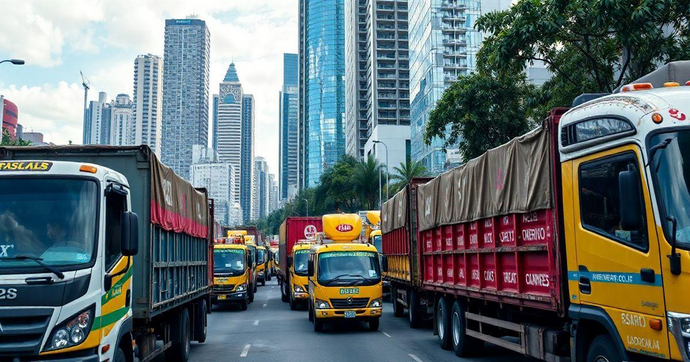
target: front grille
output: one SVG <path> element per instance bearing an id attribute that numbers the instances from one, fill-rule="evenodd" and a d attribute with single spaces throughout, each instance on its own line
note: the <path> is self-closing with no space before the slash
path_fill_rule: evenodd
<path id="1" fill-rule="evenodd" d="M 11 309 L 0 309 L 0 356 L 31 354 L 37 354 L 40 349 L 42 341 L 52 315 L 52 309 L 45 308 L 37 309 L 30 309 L 15 308 Z"/>
<path id="2" fill-rule="evenodd" d="M 214 285 L 213 287 L 213 291 L 216 292 L 231 292 L 234 290 L 235 286 L 236 285 Z"/>
<path id="3" fill-rule="evenodd" d="M 350 298 L 345 299 L 330 299 L 333 308 L 338 309 L 346 309 L 361 308 L 365 308 L 368 304 L 370 298 Z"/>

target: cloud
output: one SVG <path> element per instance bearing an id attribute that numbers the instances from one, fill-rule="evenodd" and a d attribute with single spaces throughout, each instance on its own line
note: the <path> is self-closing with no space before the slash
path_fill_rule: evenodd
<path id="1" fill-rule="evenodd" d="M 76 83 L 70 84 L 61 81 L 57 86 L 46 84 L 42 86 L 30 87 L 25 86 L 17 87 L 12 85 L 8 88 L 0 89 L 0 93 L 17 105 L 19 112 L 19 123 L 23 126 L 25 131 L 35 131 L 43 133 L 45 141 L 60 144 L 67 144 L 70 140 L 76 143 L 81 143 L 82 139 L 83 113 L 83 88 Z"/>

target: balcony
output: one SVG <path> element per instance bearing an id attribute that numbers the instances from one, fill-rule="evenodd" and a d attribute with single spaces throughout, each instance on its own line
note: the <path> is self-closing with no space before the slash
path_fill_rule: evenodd
<path id="1" fill-rule="evenodd" d="M 390 5 L 377 5 L 376 9 L 378 10 L 385 11 L 391 11 L 395 10 L 394 6 Z"/>
<path id="2" fill-rule="evenodd" d="M 464 39 L 458 38 L 444 38 L 442 42 L 443 42 L 443 45 L 451 45 L 466 46 L 466 42 Z"/>
<path id="3" fill-rule="evenodd" d="M 456 1 L 442 1 L 440 8 L 443 10 L 462 10 L 466 9 L 466 5 L 457 3 Z"/>
<path id="4" fill-rule="evenodd" d="M 378 98 L 381 99 L 396 99 L 396 93 L 394 92 L 378 92 Z"/>
<path id="5" fill-rule="evenodd" d="M 395 83 L 382 82 L 378 82 L 376 86 L 380 89 L 396 89 L 396 87 Z"/>

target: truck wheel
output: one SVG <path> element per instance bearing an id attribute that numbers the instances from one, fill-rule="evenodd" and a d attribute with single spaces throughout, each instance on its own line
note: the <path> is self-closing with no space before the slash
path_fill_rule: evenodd
<path id="1" fill-rule="evenodd" d="M 611 337 L 605 334 L 596 337 L 592 342 L 589 349 L 587 356 L 587 362 L 618 362 L 623 361 L 619 354 Z"/>
<path id="2" fill-rule="evenodd" d="M 265 281 L 266 283 L 265 279 L 261 281 L 261 285 L 264 286 L 265 286 Z"/>
<path id="3" fill-rule="evenodd" d="M 314 327 L 314 331 L 317 332 L 322 332 L 323 330 L 323 326 L 324 322 L 318 318 L 317 319 L 314 315 L 314 322 L 313 320 Z"/>
<path id="4" fill-rule="evenodd" d="M 255 282 L 254 287 L 254 292 L 255 294 L 258 290 L 258 283 Z"/>
<path id="5" fill-rule="evenodd" d="M 404 316 L 404 307 L 397 299 L 397 289 L 391 287 L 391 293 L 392 305 L 394 316 L 399 318 Z"/>
<path id="6" fill-rule="evenodd" d="M 271 281 L 271 275 L 269 275 L 271 274 L 267 275 L 266 279 L 268 280 L 266 281 Z"/>
<path id="7" fill-rule="evenodd" d="M 438 333 L 438 337 L 441 348 L 447 350 L 451 349 L 452 346 L 451 341 L 450 315 L 449 304 L 446 297 L 440 299 L 436 308 L 436 329 Z"/>
<path id="8" fill-rule="evenodd" d="M 423 311 L 421 307 L 418 292 L 412 288 L 409 293 L 409 299 L 408 303 L 410 327 L 416 329 L 421 328 L 422 326 L 423 319 L 422 315 Z"/>
<path id="9" fill-rule="evenodd" d="M 208 319 L 207 314 L 208 310 L 206 300 L 202 300 L 200 304 L 200 314 L 196 320 L 195 333 L 196 331 L 196 341 L 200 343 L 204 343 L 207 338 L 207 325 Z"/>
<path id="10" fill-rule="evenodd" d="M 190 337 L 191 333 L 189 313 L 187 309 L 183 309 L 178 315 L 172 326 L 171 347 L 166 352 L 166 360 L 180 362 L 187 362 L 189 358 L 190 346 Z"/>
<path id="11" fill-rule="evenodd" d="M 113 360 L 113 362 L 127 362 L 127 359 L 125 353 L 122 348 L 119 348 L 118 346 L 118 348 L 115 352 Z"/>
<path id="12" fill-rule="evenodd" d="M 240 303 L 240 307 L 242 311 L 246 311 L 248 307 L 248 305 L 247 301 L 243 301 Z"/>
<path id="13" fill-rule="evenodd" d="M 294 311 L 298 309 L 297 302 L 295 301 L 293 296 L 292 293 L 290 293 L 289 302 L 290 309 Z"/>
<path id="14" fill-rule="evenodd" d="M 249 303 L 252 303 L 254 300 L 254 291 L 250 284 L 247 291 L 247 298 Z"/>
<path id="15" fill-rule="evenodd" d="M 286 284 L 284 281 L 281 286 L 281 298 L 282 302 L 287 302 L 289 301 L 289 297 L 286 292 Z"/>
<path id="16" fill-rule="evenodd" d="M 378 331 L 380 322 L 380 320 L 379 318 L 376 318 L 369 320 L 368 324 L 369 328 L 369 331 L 375 332 L 373 331 Z"/>
<path id="17" fill-rule="evenodd" d="M 467 336 L 466 331 L 466 324 L 465 313 L 466 309 L 463 304 L 457 301 L 453 305 L 451 313 L 452 346 L 455 353 L 458 357 L 466 357 L 477 353 L 482 349 L 484 345 L 483 341 Z"/>

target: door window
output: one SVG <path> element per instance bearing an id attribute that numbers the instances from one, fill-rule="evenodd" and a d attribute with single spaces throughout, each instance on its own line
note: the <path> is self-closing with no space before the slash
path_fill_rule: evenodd
<path id="1" fill-rule="evenodd" d="M 105 233 L 105 256 L 106 270 L 111 270 L 115 264 L 121 257 L 121 238 L 122 216 L 123 212 L 126 211 L 126 196 L 113 192 L 107 192 L 106 197 Z"/>
<path id="2" fill-rule="evenodd" d="M 580 204 L 582 224 L 584 228 L 613 240 L 644 251 L 648 250 L 648 242 L 645 227 L 634 231 L 622 230 L 620 225 L 621 217 L 621 211 L 619 187 L 619 173 L 630 169 L 635 170 L 639 178 L 638 162 L 634 153 L 630 152 L 582 164 L 579 169 Z M 644 204 L 643 191 L 640 185 L 638 195 L 643 206 Z M 641 218 L 645 220 L 644 211 Z M 644 206 L 640 210 L 645 210 Z"/>

